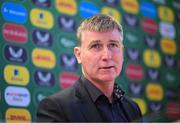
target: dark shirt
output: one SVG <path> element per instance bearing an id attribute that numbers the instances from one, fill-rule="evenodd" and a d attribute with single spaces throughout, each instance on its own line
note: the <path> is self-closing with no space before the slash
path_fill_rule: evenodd
<path id="1" fill-rule="evenodd" d="M 121 99 L 123 98 L 124 93 L 118 85 L 116 83 L 114 86 L 113 94 L 112 103 L 110 103 L 107 97 L 96 87 L 89 81 L 86 78 L 82 77 L 82 79 L 84 82 L 85 87 L 87 90 L 97 109 L 102 117 L 103 121 L 106 122 L 129 122 L 127 115 L 124 110 L 125 107 L 122 107 L 121 103 Z"/>

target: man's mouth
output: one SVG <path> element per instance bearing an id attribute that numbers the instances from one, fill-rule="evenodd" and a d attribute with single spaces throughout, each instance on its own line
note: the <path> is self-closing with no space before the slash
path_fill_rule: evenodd
<path id="1" fill-rule="evenodd" d="M 110 69 L 115 67 L 113 66 L 110 66 L 106 67 L 100 67 L 100 69 Z"/>

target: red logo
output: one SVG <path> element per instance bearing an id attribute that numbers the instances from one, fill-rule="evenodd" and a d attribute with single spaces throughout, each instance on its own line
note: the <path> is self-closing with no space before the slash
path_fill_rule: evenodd
<path id="1" fill-rule="evenodd" d="M 59 78 L 60 81 L 61 89 L 63 89 L 67 88 L 71 86 L 75 83 L 75 81 L 79 79 L 79 75 L 72 73 L 68 73 L 62 72 L 60 75 L 60 80 Z"/>
<path id="2" fill-rule="evenodd" d="M 8 41 L 20 43 L 25 43 L 27 41 L 28 37 L 27 31 L 25 27 L 21 25 L 18 25 L 9 23 L 5 23 L 3 27 L 3 37 Z"/>
<path id="3" fill-rule="evenodd" d="M 143 19 L 142 24 L 143 29 L 149 33 L 154 34 L 157 32 L 157 27 L 158 27 L 156 22 L 153 20 L 148 18 L 144 18 L 146 19 Z"/>
<path id="4" fill-rule="evenodd" d="M 141 66 L 140 65 L 128 64 L 126 68 L 126 71 L 125 71 L 128 78 L 128 79 L 133 80 L 137 80 L 138 81 L 142 80 L 143 76 L 143 70 Z"/>
<path id="5" fill-rule="evenodd" d="M 166 108 L 166 112 L 167 118 L 168 116 L 171 120 L 172 119 L 176 120 L 180 118 L 180 104 L 175 102 L 171 102 L 169 103 L 168 103 Z"/>

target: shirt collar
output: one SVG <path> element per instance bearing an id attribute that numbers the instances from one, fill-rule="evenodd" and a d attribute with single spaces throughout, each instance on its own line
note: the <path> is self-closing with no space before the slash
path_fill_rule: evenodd
<path id="1" fill-rule="evenodd" d="M 101 96 L 105 96 L 101 91 L 88 80 L 83 76 L 81 78 L 84 83 L 85 87 L 90 95 L 91 99 L 94 101 L 92 102 L 96 102 L 96 100 Z M 117 83 L 114 84 L 113 95 L 113 100 L 118 100 L 123 98 L 124 94 L 124 92 Z"/>

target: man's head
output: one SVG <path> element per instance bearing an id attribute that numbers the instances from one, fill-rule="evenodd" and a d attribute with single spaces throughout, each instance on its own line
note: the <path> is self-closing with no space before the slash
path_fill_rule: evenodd
<path id="1" fill-rule="evenodd" d="M 105 83 L 114 82 L 116 77 L 120 74 L 122 68 L 123 60 L 123 34 L 121 26 L 113 19 L 110 16 L 99 14 L 83 21 L 78 29 L 77 34 L 77 35 L 79 42 L 78 46 L 74 48 L 74 53 L 77 59 L 78 63 L 82 64 L 82 71 L 84 76 L 89 80 L 94 83 L 98 84 L 102 84 L 104 85 Z"/>
<path id="2" fill-rule="evenodd" d="M 81 38 L 83 31 L 87 30 L 99 32 L 104 32 L 115 29 L 118 29 L 119 33 L 120 33 L 122 38 L 123 38 L 123 30 L 121 25 L 115 20 L 111 17 L 107 15 L 101 14 L 97 14 L 99 15 L 96 15 L 83 21 L 80 25 L 77 30 L 77 36 L 78 46 L 80 46 L 82 42 L 81 43 Z"/>

